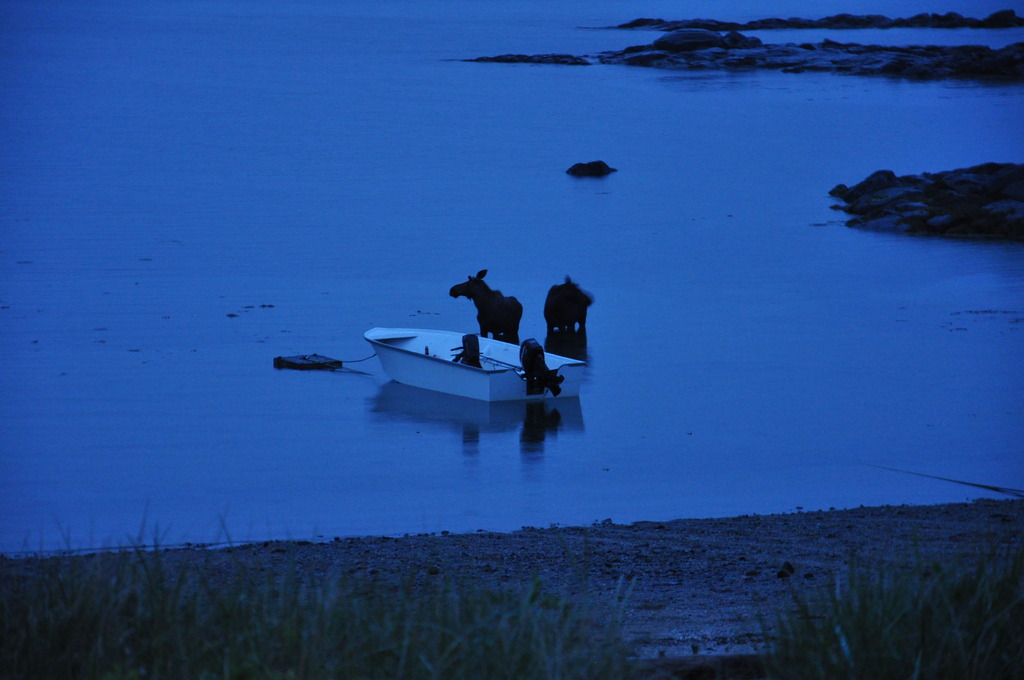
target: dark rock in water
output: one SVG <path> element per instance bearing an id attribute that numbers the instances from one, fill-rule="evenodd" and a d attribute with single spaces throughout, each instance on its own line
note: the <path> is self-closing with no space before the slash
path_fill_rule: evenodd
<path id="1" fill-rule="evenodd" d="M 602 159 L 585 163 L 580 162 L 575 164 L 568 169 L 566 173 L 574 176 L 583 177 L 602 177 L 618 170 L 610 167 Z"/>
<path id="2" fill-rule="evenodd" d="M 611 28 L 629 29 L 638 28 L 648 29 L 657 28 L 666 23 L 663 19 L 644 18 L 639 18 Z"/>
<path id="3" fill-rule="evenodd" d="M 1024 241 L 1024 164 L 988 163 L 963 169 L 898 177 L 890 170 L 879 170 L 854 186 L 839 185 L 829 192 L 847 204 L 835 207 L 855 216 L 846 222 L 848 226 L 869 230 L 965 237 L 980 237 Z"/>
<path id="4" fill-rule="evenodd" d="M 834 188 L 830 191 L 830 195 L 836 196 L 848 202 L 853 202 L 865 194 L 883 190 L 894 186 L 899 182 L 894 172 L 890 170 L 880 170 L 875 172 L 863 181 L 850 188 L 846 188 L 845 185 L 840 185 Z M 840 186 L 844 187 L 843 191 L 839 189 Z"/>
<path id="5" fill-rule="evenodd" d="M 523 63 L 546 64 L 569 65 L 590 65 L 590 62 L 584 58 L 566 54 L 544 54 L 538 55 L 506 54 L 489 57 L 480 57 L 463 60 L 471 62 Z"/>
<path id="6" fill-rule="evenodd" d="M 680 52 L 688 52 L 718 47 L 726 47 L 722 37 L 718 32 L 703 29 L 689 28 L 676 31 L 657 39 L 653 44 L 654 49 L 673 53 Z"/>
<path id="7" fill-rule="evenodd" d="M 1018 27 L 1024 25 L 1024 19 L 1017 16 L 1014 10 L 1010 9 L 995 12 L 985 19 L 981 21 L 979 27 L 984 28 L 1005 28 Z"/>

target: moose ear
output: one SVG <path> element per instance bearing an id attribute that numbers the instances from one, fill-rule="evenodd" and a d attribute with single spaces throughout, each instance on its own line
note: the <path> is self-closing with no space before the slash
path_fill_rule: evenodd
<path id="1" fill-rule="evenodd" d="M 476 278 L 481 279 L 483 279 L 486 275 L 488 270 L 486 269 L 481 269 L 476 276 Z"/>

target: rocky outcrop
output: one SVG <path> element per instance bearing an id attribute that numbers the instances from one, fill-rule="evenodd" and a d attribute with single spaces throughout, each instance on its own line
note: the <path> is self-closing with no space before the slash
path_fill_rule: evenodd
<path id="1" fill-rule="evenodd" d="M 763 44 L 760 39 L 733 31 L 723 35 L 714 31 L 688 28 L 668 34 L 649 44 L 587 56 L 556 54 L 527 55 L 513 54 L 473 58 L 466 61 L 573 65 L 612 64 L 683 70 L 736 69 L 772 69 L 792 73 L 811 71 L 858 75 L 879 75 L 924 80 L 955 78 L 972 78 L 1006 80 L 1024 80 L 1024 41 L 997 50 L 986 46 L 890 46 L 846 44 L 828 40 L 815 44 Z"/>
<path id="2" fill-rule="evenodd" d="M 850 188 L 842 183 L 828 192 L 846 203 L 835 207 L 855 216 L 845 223 L 849 226 L 868 230 L 964 237 L 983 237 L 1024 241 L 1024 164 L 988 163 L 963 169 L 917 175 L 896 176 L 891 170 L 880 170 Z"/>
<path id="3" fill-rule="evenodd" d="M 839 14 L 817 19 L 789 18 L 790 19 L 770 18 L 741 23 L 703 19 L 694 19 L 671 21 L 641 18 L 612 28 L 673 31 L 681 29 L 700 29 L 723 32 L 729 31 L 784 29 L 853 29 L 872 28 L 876 29 L 901 28 L 1005 28 L 1024 26 L 1024 18 L 1018 17 L 1013 9 L 997 11 L 984 19 L 968 18 L 952 11 L 944 14 L 930 13 L 921 13 L 908 18 L 891 18 L 880 15 L 863 15 Z"/>
<path id="4" fill-rule="evenodd" d="M 651 45 L 630 47 L 620 51 L 602 53 L 594 57 L 598 63 L 643 66 L 668 69 L 771 69 L 794 73 L 811 71 L 858 75 L 882 75 L 927 80 L 950 78 L 978 78 L 1012 80 L 1024 79 L 1024 43 L 1016 43 L 1000 49 L 993 49 L 986 46 L 890 46 L 847 44 L 826 40 L 817 44 L 762 44 L 759 39 L 734 32 L 721 37 L 721 45 L 704 49 L 671 51 L 666 48 L 673 33 Z M 696 29 L 683 29 L 689 33 Z"/>
<path id="5" fill-rule="evenodd" d="M 1011 9 L 996 12 L 983 19 L 968 18 L 954 12 L 944 14 L 924 13 L 907 18 L 891 18 L 880 15 L 839 14 L 819 19 L 763 19 L 742 23 L 702 19 L 667 21 L 659 19 L 638 19 L 614 28 L 641 28 L 668 32 L 651 44 L 629 47 L 623 50 L 584 56 L 561 54 L 522 55 L 518 54 L 480 57 L 466 61 L 576 65 L 599 64 L 618 64 L 670 69 L 772 69 L 795 73 L 810 71 L 863 75 L 882 75 L 916 79 L 974 78 L 1013 80 L 1024 80 L 1024 43 L 1017 43 L 998 49 L 977 45 L 955 46 L 891 46 L 848 44 L 827 40 L 815 44 L 807 43 L 763 44 L 760 38 L 742 35 L 739 30 L 811 28 L 826 29 L 919 27 L 928 28 L 1004 28 L 1024 26 L 1024 20 Z"/>

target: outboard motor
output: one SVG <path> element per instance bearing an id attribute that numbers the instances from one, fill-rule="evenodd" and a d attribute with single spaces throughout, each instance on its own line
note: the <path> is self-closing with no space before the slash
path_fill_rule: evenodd
<path id="1" fill-rule="evenodd" d="M 545 389 L 550 390 L 553 396 L 558 396 L 561 391 L 560 385 L 564 380 L 564 376 L 557 375 L 556 371 L 547 369 L 543 347 L 535 339 L 531 338 L 522 342 L 520 350 L 520 361 L 525 373 L 527 395 L 543 394 Z"/>
<path id="2" fill-rule="evenodd" d="M 460 354 L 456 355 L 453 359 L 454 362 L 460 362 L 466 365 L 481 368 L 479 342 L 479 337 L 474 334 L 465 334 L 462 339 L 463 343 L 462 347 L 453 349 L 462 350 Z"/>

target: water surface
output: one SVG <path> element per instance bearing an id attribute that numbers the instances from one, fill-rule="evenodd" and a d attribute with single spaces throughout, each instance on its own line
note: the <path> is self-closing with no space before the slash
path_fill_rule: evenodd
<path id="1" fill-rule="evenodd" d="M 512 52 L 592 52 L 641 42 L 639 34 L 589 30 L 646 15 L 683 19 L 675 4 L 563 3 L 346 3 L 239 3 L 218 1 L 89 7 L 5 3 L 0 44 L 0 173 L 0 329 L 0 550 L 89 547 L 160 536 L 162 543 L 489 529 L 754 513 L 875 504 L 952 502 L 987 494 L 977 489 L 879 469 L 883 466 L 982 483 L 1022 488 L 1024 252 L 1020 245 L 907 238 L 848 230 L 826 191 L 885 167 L 904 174 L 1022 158 L 1020 85 L 923 83 L 814 74 L 669 72 L 623 67 L 564 67 L 465 63 L 461 58 Z M 350 365 L 360 372 L 316 373 L 273 370 L 273 356 L 317 352 L 348 361 L 371 355 L 361 333 L 377 325 L 475 330 L 471 304 L 447 297 L 447 288 L 483 267 L 493 285 L 524 301 L 523 336 L 544 340 L 542 305 L 547 288 L 569 274 L 595 295 L 588 337 L 589 374 L 581 398 L 536 411 L 439 397 L 387 382 L 375 359 Z M 827 9 L 799 1 L 756 12 L 744 3 L 694 5 L 692 15 L 726 19 L 879 11 L 866 2 Z M 620 171 L 600 181 L 568 177 L 565 167 L 601 157 Z M 906 2 L 882 12 L 902 16 L 936 8 Z M 1001 8 L 970 5 L 962 14 L 980 16 Z M 922 31 L 927 43 L 950 39 L 948 32 Z"/>

